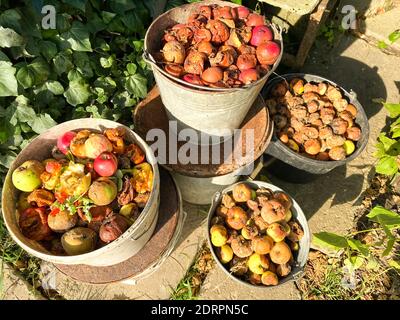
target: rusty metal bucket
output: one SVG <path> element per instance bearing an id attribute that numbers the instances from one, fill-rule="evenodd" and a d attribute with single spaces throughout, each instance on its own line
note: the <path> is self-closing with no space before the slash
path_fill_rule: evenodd
<path id="1" fill-rule="evenodd" d="M 230 137 L 233 130 L 238 128 L 269 77 L 278 66 L 282 57 L 283 45 L 281 31 L 271 24 L 275 38 L 281 46 L 281 55 L 272 67 L 269 73 L 265 75 L 257 81 L 240 88 L 212 88 L 193 85 L 170 75 L 157 65 L 151 55 L 160 51 L 164 30 L 178 23 L 185 23 L 191 14 L 196 11 L 199 6 L 207 4 L 215 4 L 234 7 L 239 6 L 229 2 L 213 0 L 184 5 L 170 10 L 157 18 L 150 26 L 147 31 L 144 42 L 144 59 L 151 64 L 155 79 L 159 88 L 162 101 L 167 111 L 169 119 L 177 121 L 177 133 L 181 132 L 182 129 L 189 128 L 195 129 L 200 137 L 202 135 L 211 138 L 216 137 L 219 144 L 223 137 Z M 209 139 L 198 139 L 202 141 Z"/>

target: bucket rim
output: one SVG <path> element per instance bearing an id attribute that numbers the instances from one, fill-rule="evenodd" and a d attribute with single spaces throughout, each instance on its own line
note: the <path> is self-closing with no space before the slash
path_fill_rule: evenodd
<path id="1" fill-rule="evenodd" d="M 104 119 L 82 118 L 63 122 L 45 131 L 33 139 L 25 148 L 21 150 L 17 157 L 12 163 L 6 175 L 5 183 L 8 182 L 15 188 L 12 184 L 11 176 L 14 169 L 12 169 L 16 164 L 18 157 L 23 151 L 27 147 L 33 142 L 42 138 L 44 134 L 50 130 L 54 130 L 60 125 L 80 123 L 81 121 L 90 119 L 90 121 L 107 126 L 107 124 L 125 128 L 141 145 L 146 147 L 146 157 L 152 166 L 153 172 L 153 185 L 150 197 L 139 217 L 119 238 L 105 246 L 84 254 L 68 256 L 55 255 L 39 251 L 30 247 L 22 241 L 14 233 L 11 228 L 11 221 L 9 221 L 5 214 L 4 205 L 6 201 L 5 189 L 2 190 L 2 214 L 7 230 L 15 242 L 22 248 L 31 254 L 41 259 L 55 263 L 68 264 L 80 264 L 89 259 L 93 259 L 116 248 L 121 242 L 130 238 L 138 229 L 138 227 L 149 214 L 154 201 L 158 201 L 160 177 L 157 160 L 149 145 L 135 132 L 127 126 L 112 120 Z M 70 129 L 74 131 L 78 129 Z M 91 129 L 95 131 L 99 129 Z M 27 238 L 23 236 L 21 231 L 22 237 Z"/>
<path id="2" fill-rule="evenodd" d="M 285 284 L 289 282 L 298 280 L 302 275 L 304 271 L 304 268 L 308 260 L 308 255 L 311 248 L 311 235 L 308 221 L 301 207 L 291 195 L 279 187 L 271 183 L 257 180 L 249 180 L 245 181 L 240 181 L 229 186 L 220 191 L 215 193 L 212 199 L 212 202 L 208 214 L 206 227 L 207 241 L 212 255 L 218 266 L 228 277 L 237 282 L 250 288 L 255 288 L 261 290 L 269 290 Z M 234 186 L 242 183 L 268 188 L 274 191 L 282 191 L 289 195 L 293 203 L 293 208 L 295 208 L 295 214 L 293 213 L 297 221 L 301 226 L 303 228 L 304 234 L 303 238 L 305 242 L 302 246 L 304 250 L 303 258 L 300 262 L 296 260 L 295 268 L 298 268 L 295 273 L 293 269 L 290 274 L 281 280 L 279 282 L 277 286 L 271 286 L 255 285 L 245 281 L 234 275 L 228 271 L 219 259 L 212 244 L 209 229 L 210 231 L 211 221 L 214 215 L 216 207 L 220 202 L 222 198 L 222 195 L 232 190 Z M 299 221 L 298 216 L 306 222 L 304 224 Z"/>
<path id="3" fill-rule="evenodd" d="M 171 12 L 181 10 L 184 8 L 190 9 L 199 5 L 195 2 L 182 5 L 178 7 L 172 8 L 159 16 L 151 23 L 146 32 L 144 39 L 144 51 L 142 57 L 148 63 L 165 77 L 166 77 L 182 87 L 184 89 L 191 89 L 196 92 L 200 91 L 209 92 L 231 92 L 244 90 L 256 86 L 269 78 L 273 74 L 274 74 L 281 61 L 283 56 L 284 46 L 282 34 L 282 28 L 274 23 L 267 21 L 267 25 L 273 29 L 274 35 L 274 41 L 279 42 L 281 50 L 278 58 L 272 66 L 268 73 L 256 81 L 238 88 L 214 88 L 192 84 L 173 76 L 169 74 L 158 65 L 148 50 L 147 44 L 149 40 L 149 30 L 156 27 L 157 23 L 171 13 Z M 233 7 L 240 7 L 243 5 L 222 1 L 214 0 L 206 1 L 201 2 L 202 4 L 207 5 L 218 4 Z M 249 9 L 253 12 L 253 10 Z"/>

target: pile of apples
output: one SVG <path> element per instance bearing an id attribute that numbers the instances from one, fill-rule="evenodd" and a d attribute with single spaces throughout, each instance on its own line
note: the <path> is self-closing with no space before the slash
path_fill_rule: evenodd
<path id="1" fill-rule="evenodd" d="M 17 205 L 17 215 L 21 232 L 29 239 L 41 242 L 43 246 L 56 255 L 75 255 L 87 253 L 103 246 L 113 241 L 123 234 L 136 220 L 145 206 L 152 192 L 153 174 L 151 165 L 147 163 L 145 154 L 137 144 L 128 142 L 125 138 L 125 128 L 107 129 L 101 133 L 89 130 L 69 131 L 60 136 L 52 151 L 52 157 L 43 161 L 28 160 L 12 172 L 12 184 L 21 191 Z"/>
<path id="2" fill-rule="evenodd" d="M 309 82 L 300 78 L 293 78 L 289 82 L 281 81 L 272 88 L 270 98 L 266 102 L 273 120 L 278 138 L 292 150 L 312 159 L 324 161 L 343 160 L 354 152 L 356 148 L 356 143 L 362 138 L 362 131 L 356 120 L 358 110 L 353 104 L 349 103 L 339 88 L 328 83 L 322 82 Z"/>
<path id="3" fill-rule="evenodd" d="M 217 208 L 214 216 L 211 220 L 210 237 L 214 251 L 221 262 L 231 274 L 254 285 L 262 285 L 269 286 L 278 284 L 280 279 L 290 274 L 294 259 L 294 255 L 299 249 L 299 242 L 304 234 L 303 229 L 292 215 L 292 199 L 285 193 L 281 191 L 274 192 L 267 188 L 253 189 L 245 183 L 235 184 L 233 191 L 223 195 L 221 203 Z"/>
<path id="4" fill-rule="evenodd" d="M 264 17 L 251 11 L 243 6 L 235 7 L 212 5 L 204 5 L 199 7 L 198 12 L 192 14 L 186 24 L 177 24 L 166 30 L 163 39 L 163 47 L 160 55 L 156 55 L 158 62 L 164 66 L 165 71 L 174 76 L 192 84 L 220 88 L 240 87 L 258 80 L 270 70 L 270 66 L 276 62 L 281 53 L 280 45 L 274 41 L 274 34 Z"/>

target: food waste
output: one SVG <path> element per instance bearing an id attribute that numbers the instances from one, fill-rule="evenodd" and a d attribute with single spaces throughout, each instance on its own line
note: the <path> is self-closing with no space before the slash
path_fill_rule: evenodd
<path id="1" fill-rule="evenodd" d="M 212 5 L 204 5 L 199 7 L 198 11 L 191 14 L 187 22 L 174 25 L 166 30 L 162 40 L 162 51 L 155 53 L 155 58 L 158 64 L 162 66 L 166 72 L 191 84 L 216 88 L 234 88 L 243 86 L 258 80 L 270 71 L 270 66 L 276 62 L 281 54 L 281 48 L 274 38 L 274 34 L 270 24 L 266 22 L 265 18 L 243 6 L 235 7 Z"/>
<path id="2" fill-rule="evenodd" d="M 44 161 L 28 160 L 13 171 L 12 180 L 14 187 L 20 190 L 17 206 L 17 215 L 21 232 L 25 237 L 39 242 L 54 255 L 77 255 L 87 253 L 102 247 L 117 239 L 136 221 L 145 207 L 151 195 L 153 182 L 153 168 L 146 160 L 145 152 L 135 143 L 129 142 L 126 138 L 126 132 L 123 127 L 106 129 L 102 132 L 90 130 L 68 131 L 59 137 L 50 157 Z"/>
<path id="3" fill-rule="evenodd" d="M 285 80 L 280 82 L 273 87 L 266 102 L 273 120 L 276 134 L 280 141 L 292 150 L 308 158 L 323 161 L 331 161 L 344 160 L 356 150 L 358 141 L 362 138 L 362 132 L 357 120 L 358 111 L 357 107 L 348 101 L 340 88 L 325 82 L 309 82 L 300 78 L 293 78 L 289 82 Z"/>
<path id="4" fill-rule="evenodd" d="M 214 215 L 211 220 L 210 237 L 213 249 L 220 261 L 232 275 L 253 285 L 266 286 L 278 285 L 279 281 L 289 275 L 294 265 L 294 259 L 300 247 L 299 243 L 304 235 L 302 227 L 296 220 L 292 213 L 293 200 L 283 191 L 273 191 L 267 188 L 255 189 L 245 183 L 240 183 L 235 185 L 232 191 L 223 195 Z"/>

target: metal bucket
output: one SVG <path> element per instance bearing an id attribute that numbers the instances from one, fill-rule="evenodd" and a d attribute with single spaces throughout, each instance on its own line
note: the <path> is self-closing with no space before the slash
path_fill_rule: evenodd
<path id="1" fill-rule="evenodd" d="M 4 185 L 2 195 L 2 212 L 6 226 L 12 237 L 16 243 L 29 253 L 41 259 L 58 264 L 83 264 L 95 266 L 104 266 L 113 265 L 126 260 L 134 255 L 145 245 L 152 235 L 156 225 L 158 217 L 158 210 L 160 198 L 159 190 L 160 186 L 160 181 L 157 161 L 150 147 L 135 133 L 127 127 L 115 122 L 109 120 L 89 118 L 69 121 L 58 125 L 48 130 L 37 137 L 25 148 L 20 153 L 9 169 Z M 73 256 L 60 256 L 54 255 L 49 252 L 39 243 L 25 237 L 20 230 L 16 213 L 16 207 L 19 191 L 13 186 L 11 177 L 14 170 L 25 161 L 32 159 L 41 161 L 49 157 L 59 135 L 67 131 L 81 129 L 89 129 L 101 131 L 107 128 L 115 128 L 123 126 L 126 130 L 126 139 L 136 143 L 145 151 L 147 160 L 152 166 L 154 174 L 153 181 L 153 189 L 149 200 L 136 222 L 121 236 L 116 240 L 105 246 L 94 251 L 85 254 Z"/>
<path id="2" fill-rule="evenodd" d="M 207 205 L 211 203 L 212 196 L 217 192 L 220 191 L 230 185 L 238 182 L 241 177 L 249 175 L 252 167 L 256 165 L 254 162 L 241 167 L 230 173 L 223 175 L 212 177 L 194 177 L 185 175 L 175 172 L 171 172 L 171 173 L 175 180 L 181 191 L 182 197 L 186 202 L 197 205 Z"/>
<path id="3" fill-rule="evenodd" d="M 294 73 L 282 75 L 270 80 L 261 93 L 265 100 L 269 98 L 271 89 L 278 83 L 283 80 L 290 82 L 291 79 L 296 78 L 302 78 L 310 82 L 325 82 L 330 84 L 339 88 L 350 103 L 356 107 L 358 111 L 356 119 L 356 123 L 360 126 L 362 133 L 362 137 L 356 144 L 356 151 L 344 160 L 332 161 L 323 161 L 307 158 L 299 154 L 292 150 L 279 140 L 274 132 L 271 142 L 265 152 L 270 155 L 295 168 L 315 174 L 324 174 L 332 170 L 336 167 L 344 165 L 353 160 L 360 155 L 367 145 L 369 137 L 369 125 L 367 116 L 362 106 L 358 100 L 355 91 L 348 92 L 340 86 L 333 82 L 325 78 L 315 75 L 300 73 Z M 285 170 L 286 174 L 291 171 Z"/>
<path id="4" fill-rule="evenodd" d="M 297 202 L 291 197 L 293 205 L 291 210 L 294 218 L 299 222 L 304 231 L 304 235 L 299 243 L 299 250 L 297 254 L 294 258 L 295 262 L 291 272 L 288 276 L 280 280 L 278 286 L 289 282 L 298 280 L 302 275 L 307 261 L 310 248 L 311 238 L 310 230 L 309 229 L 307 219 Z M 219 267 L 223 270 L 226 275 L 237 282 L 252 288 L 267 289 L 272 288 L 277 286 L 261 286 L 254 285 L 239 278 L 230 273 L 220 261 L 212 245 L 210 235 L 211 221 L 217 207 L 221 202 L 223 194 L 230 192 L 237 183 L 228 187 L 222 191 L 215 194 L 212 200 L 212 204 L 208 214 L 207 229 L 207 236 L 209 247 L 214 259 Z M 260 181 L 244 182 L 254 188 L 258 188 L 262 187 L 271 189 L 273 191 L 285 191 L 274 185 Z"/>
<path id="5" fill-rule="evenodd" d="M 172 76 L 159 67 L 152 58 L 151 54 L 159 52 L 161 48 L 161 40 L 167 28 L 179 23 L 185 23 L 192 12 L 196 11 L 199 6 L 210 4 L 215 4 L 234 7 L 239 6 L 233 3 L 222 1 L 203 1 L 196 3 L 188 4 L 172 9 L 155 19 L 148 29 L 144 41 L 145 52 L 144 59 L 151 64 L 155 79 L 159 88 L 162 101 L 167 111 L 169 119 L 177 121 L 177 133 L 186 128 L 195 129 L 200 137 L 201 134 L 211 137 L 223 138 L 231 135 L 233 130 L 238 128 L 269 77 L 279 64 L 283 53 L 283 45 L 281 33 L 275 26 L 271 24 L 275 37 L 281 47 L 281 55 L 272 67 L 270 72 L 257 81 L 240 88 L 223 88 L 219 89 L 199 86 L 190 84 Z"/>

